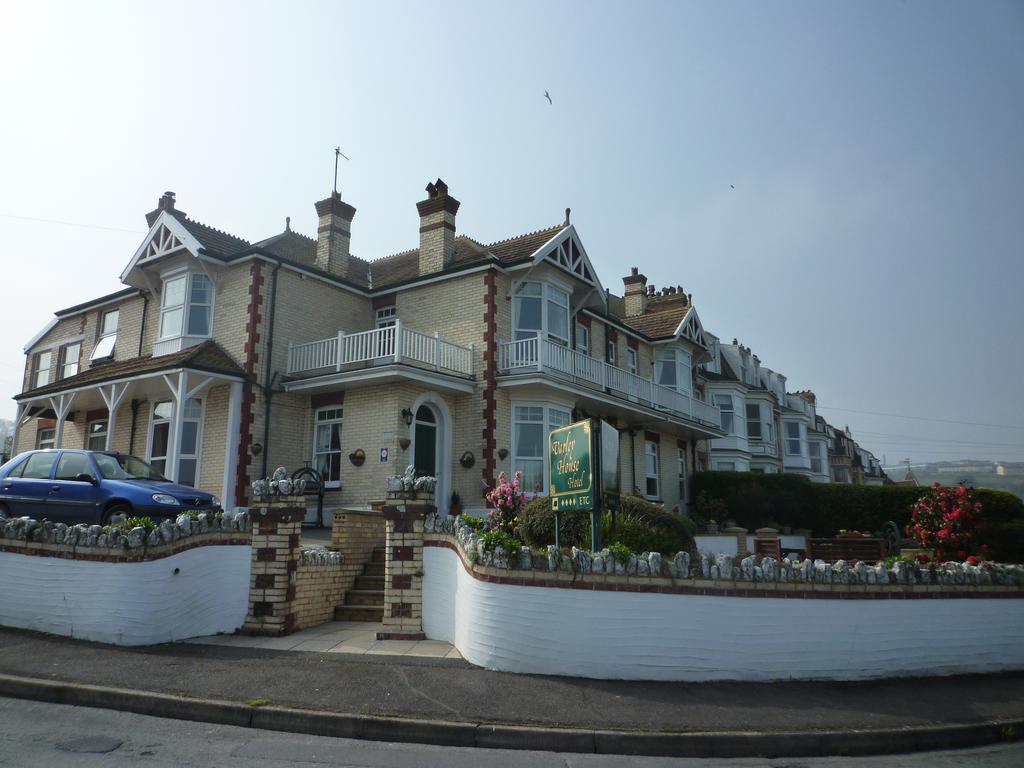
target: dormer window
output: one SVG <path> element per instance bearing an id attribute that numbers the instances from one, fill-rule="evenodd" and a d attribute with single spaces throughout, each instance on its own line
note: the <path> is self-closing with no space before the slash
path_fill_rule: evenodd
<path id="1" fill-rule="evenodd" d="M 116 341 L 119 318 L 119 309 L 114 309 L 102 313 L 99 326 L 99 335 L 90 359 L 93 362 L 107 359 L 113 356 Z"/>
<path id="2" fill-rule="evenodd" d="M 185 337 L 208 338 L 211 332 L 213 293 L 211 281 L 204 275 L 197 273 L 187 273 L 168 278 L 164 281 L 160 312 L 159 335 L 160 341 Z"/>
<path id="3" fill-rule="evenodd" d="M 547 283 L 527 282 L 521 285 L 516 293 L 514 303 L 514 340 L 520 340 L 536 337 L 549 338 L 565 346 L 569 346 L 569 293 Z"/>

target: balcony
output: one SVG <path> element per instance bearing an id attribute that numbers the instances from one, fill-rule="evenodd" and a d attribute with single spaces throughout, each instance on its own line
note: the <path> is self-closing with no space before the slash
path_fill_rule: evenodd
<path id="1" fill-rule="evenodd" d="M 644 406 L 652 410 L 702 425 L 714 431 L 721 431 L 720 411 L 715 407 L 623 369 L 546 339 L 534 338 L 499 343 L 499 374 L 508 375 L 539 373 L 596 391 L 606 393 L 623 402 Z"/>
<path id="2" fill-rule="evenodd" d="M 460 346 L 444 340 L 437 334 L 430 335 L 404 327 L 400 320 L 393 326 L 348 334 L 342 331 L 330 338 L 298 344 L 289 343 L 287 369 L 288 376 L 320 375 L 387 365 L 404 365 L 463 378 L 473 378 L 473 347 Z"/>
<path id="3" fill-rule="evenodd" d="M 774 443 L 762 442 L 751 439 L 748 446 L 750 454 L 757 456 L 778 457 L 777 447 Z"/>

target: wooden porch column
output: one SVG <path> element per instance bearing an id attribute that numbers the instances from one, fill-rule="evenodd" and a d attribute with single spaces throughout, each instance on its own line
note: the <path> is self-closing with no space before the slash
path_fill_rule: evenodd
<path id="1" fill-rule="evenodd" d="M 117 411 L 125 396 L 130 386 L 130 383 L 124 383 L 119 390 L 118 386 L 115 382 L 114 384 L 109 385 L 109 393 L 106 387 L 99 387 L 99 391 L 107 407 L 108 414 L 107 427 L 107 432 L 104 450 L 109 451 L 113 450 L 113 440 Z"/>
<path id="2" fill-rule="evenodd" d="M 62 440 L 64 423 L 76 396 L 75 392 L 62 394 L 57 398 L 49 398 L 49 401 L 56 415 L 56 424 L 54 446 L 56 448 L 62 448 Z"/>

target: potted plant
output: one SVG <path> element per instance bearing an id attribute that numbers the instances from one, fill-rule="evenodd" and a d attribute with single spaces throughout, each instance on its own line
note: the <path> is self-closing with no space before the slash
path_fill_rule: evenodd
<path id="1" fill-rule="evenodd" d="M 462 514 L 462 507 L 460 495 L 456 492 L 454 490 L 451 495 L 450 503 L 449 514 L 453 516 L 458 516 Z"/>

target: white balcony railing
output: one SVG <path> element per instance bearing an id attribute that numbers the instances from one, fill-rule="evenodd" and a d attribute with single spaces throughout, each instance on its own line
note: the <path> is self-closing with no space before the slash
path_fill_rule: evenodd
<path id="1" fill-rule="evenodd" d="M 648 379 L 546 339 L 532 338 L 499 344 L 499 372 L 505 374 L 523 373 L 534 371 L 572 380 L 577 383 L 608 392 L 622 399 L 672 413 L 717 428 L 721 425 L 719 410 L 715 407 L 670 388 L 659 385 Z"/>
<path id="2" fill-rule="evenodd" d="M 287 373 L 291 375 L 315 371 L 344 371 L 348 365 L 402 363 L 461 376 L 473 376 L 473 348 L 456 345 L 441 339 L 439 334 L 428 335 L 405 327 L 399 321 L 393 326 L 348 334 L 341 331 L 335 337 L 299 344 L 289 343 Z"/>
<path id="3" fill-rule="evenodd" d="M 749 451 L 752 455 L 761 455 L 775 457 L 777 456 L 777 449 L 774 443 L 766 442 L 759 442 L 754 440 L 750 440 L 748 445 Z"/>

